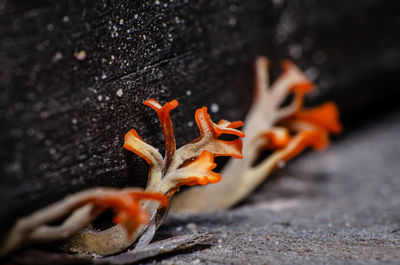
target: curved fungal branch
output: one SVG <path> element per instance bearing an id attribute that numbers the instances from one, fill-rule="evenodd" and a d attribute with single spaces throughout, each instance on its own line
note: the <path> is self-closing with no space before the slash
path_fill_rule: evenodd
<path id="1" fill-rule="evenodd" d="M 107 188 L 95 188 L 73 194 L 60 201 L 50 205 L 30 215 L 19 220 L 10 231 L 0 247 L 0 256 L 4 255 L 8 253 L 21 245 L 36 242 L 47 242 L 64 239 L 70 236 L 91 222 L 106 209 L 111 208 L 115 211 L 114 223 L 119 223 L 130 238 L 139 226 L 148 223 L 148 213 L 144 210 L 140 208 L 139 202 L 142 200 L 150 200 L 157 201 L 166 207 L 168 203 L 167 197 L 160 193 L 153 193 L 145 192 L 138 188 L 117 189 Z M 51 225 L 54 221 L 58 221 L 63 218 L 62 224 Z"/>
<path id="2" fill-rule="evenodd" d="M 195 187 L 177 195 L 172 202 L 171 211 L 191 213 L 207 212 L 231 207 L 244 198 L 266 179 L 271 172 L 279 165 L 289 160 L 309 147 L 319 150 L 323 149 L 329 144 L 329 133 L 339 133 L 342 128 L 338 118 L 338 110 L 334 103 L 329 102 L 314 108 L 306 109 L 302 107 L 304 95 L 313 90 L 313 85 L 301 71 L 290 61 L 283 61 L 284 71 L 273 84 L 269 87 L 268 66 L 268 60 L 264 57 L 259 57 L 255 63 L 255 87 L 253 103 L 245 121 L 244 131 L 246 135 L 243 142 L 243 160 L 230 160 L 225 166 L 222 172 L 224 179 L 217 184 L 205 187 Z M 263 150 L 270 150 L 274 152 L 259 163 L 255 164 Z M 295 94 L 292 101 L 287 107 L 280 107 L 290 94 Z"/>
<path id="3" fill-rule="evenodd" d="M 206 107 L 198 109 L 194 115 L 201 135 L 193 141 L 181 147 L 176 150 L 172 122 L 170 116 L 170 111 L 178 106 L 178 102 L 174 100 L 162 105 L 152 98 L 143 102 L 157 112 L 165 140 L 166 148 L 164 158 L 158 150 L 144 141 L 134 129 L 130 130 L 125 136 L 124 147 L 143 158 L 150 166 L 147 185 L 145 192 L 155 192 L 164 194 L 169 200 L 181 185 L 204 185 L 219 182 L 222 178 L 220 174 L 212 171 L 216 166 L 214 156 L 231 156 L 235 158 L 242 158 L 242 142 L 240 138 L 230 141 L 225 141 L 218 138 L 223 134 L 229 134 L 244 138 L 244 133 L 237 129 L 244 124 L 238 121 L 234 122 L 222 120 L 216 125 L 211 119 Z M 168 209 L 153 201 L 145 201 L 141 207 L 149 213 L 149 222 L 138 227 L 131 237 L 127 237 L 121 225 L 117 225 L 109 229 L 98 232 L 92 230 L 80 232 L 71 237 L 64 247 L 69 251 L 84 254 L 110 255 L 122 251 L 137 241 L 136 249 L 143 248 L 149 244 Z"/>

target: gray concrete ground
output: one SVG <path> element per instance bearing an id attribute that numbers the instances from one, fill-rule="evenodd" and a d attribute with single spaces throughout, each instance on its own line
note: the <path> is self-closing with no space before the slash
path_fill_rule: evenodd
<path id="1" fill-rule="evenodd" d="M 189 233 L 194 231 L 211 233 L 214 237 L 208 244 L 191 251 L 144 261 L 141 264 L 306 264 L 400 264 L 400 113 L 389 117 L 351 132 L 339 139 L 326 152 L 309 152 L 292 161 L 285 169 L 279 171 L 259 189 L 244 203 L 229 211 L 193 216 L 170 215 L 159 231 L 159 235 L 166 236 Z"/>

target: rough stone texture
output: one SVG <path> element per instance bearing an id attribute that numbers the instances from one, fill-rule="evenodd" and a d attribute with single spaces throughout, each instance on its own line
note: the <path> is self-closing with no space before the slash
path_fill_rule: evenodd
<path id="1" fill-rule="evenodd" d="M 214 119 L 243 119 L 251 101 L 252 65 L 255 56 L 261 54 L 271 57 L 275 63 L 281 58 L 292 58 L 322 89 L 310 97 L 314 102 L 333 97 L 338 102 L 348 126 L 362 117 L 360 113 L 381 111 L 376 107 L 379 102 L 391 107 L 399 94 L 400 44 L 399 2 L 374 0 L 339 3 L 335 1 L 268 1 L 262 0 L 230 1 L 98 1 L 92 0 L 70 1 L 45 1 L 1 0 L 0 6 L 0 201 L 0 221 L 3 225 L 2 234 L 15 219 L 68 194 L 89 187 L 103 185 L 111 186 L 144 185 L 147 173 L 146 163 L 122 148 L 123 134 L 135 127 L 143 138 L 162 150 L 163 146 L 156 116 L 140 103 L 144 100 L 153 97 L 163 102 L 175 98 L 182 104 L 173 114 L 178 146 L 197 137 L 196 128 L 192 127 L 194 109 L 216 103 L 219 111 L 213 114 Z"/>
<path id="2" fill-rule="evenodd" d="M 284 169 L 280 170 L 244 203 L 233 210 L 189 217 L 185 216 L 170 216 L 159 230 L 160 234 L 174 235 L 193 231 L 208 232 L 214 235 L 211 245 L 194 251 L 157 259 L 156 264 L 306 264 L 400 264 L 400 167 L 398 160 L 400 153 L 400 143 L 398 139 L 400 132 L 400 111 L 398 113 L 375 124 L 360 128 L 339 140 L 328 150 L 322 153 L 310 152 L 298 158 Z M 141 264 L 154 264 L 152 259 Z"/>

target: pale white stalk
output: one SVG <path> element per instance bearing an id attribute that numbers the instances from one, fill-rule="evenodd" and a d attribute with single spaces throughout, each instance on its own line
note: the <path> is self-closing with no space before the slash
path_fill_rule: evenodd
<path id="1" fill-rule="evenodd" d="M 283 118 L 293 114 L 298 108 L 300 103 L 296 99 L 288 106 L 284 108 L 279 107 L 289 94 L 291 87 L 297 84 L 310 82 L 302 72 L 292 64 L 278 79 L 271 87 L 269 86 L 268 61 L 265 57 L 259 57 L 255 63 L 255 94 L 254 101 L 244 123 L 243 131 L 246 136 L 243 140 L 243 159 L 239 160 L 235 159 L 231 159 L 224 167 L 221 173 L 223 177 L 222 181 L 213 185 L 208 185 L 204 187 L 195 187 L 176 195 L 172 203 L 171 208 L 171 212 L 199 213 L 212 211 L 229 208 L 239 202 L 263 182 L 282 159 L 295 148 L 298 140 L 293 139 L 292 143 L 283 149 L 275 152 L 260 162 L 257 166 L 253 166 L 262 151 L 262 147 L 266 144 L 265 139 L 259 136 L 268 131 L 278 129 L 275 124 Z"/>

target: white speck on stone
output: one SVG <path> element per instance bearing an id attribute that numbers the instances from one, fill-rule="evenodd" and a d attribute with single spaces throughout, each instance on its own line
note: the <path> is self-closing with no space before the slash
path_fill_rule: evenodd
<path id="1" fill-rule="evenodd" d="M 230 13 L 231 12 L 235 12 L 237 10 L 237 6 L 235 5 L 230 5 L 229 8 Z"/>
<path id="2" fill-rule="evenodd" d="M 191 121 L 188 122 L 188 127 L 193 127 L 194 123 Z"/>
<path id="3" fill-rule="evenodd" d="M 200 259 L 197 259 L 193 261 L 192 264 L 200 264 L 201 263 Z"/>
<path id="4" fill-rule="evenodd" d="M 183 227 L 182 226 L 178 226 L 176 229 L 177 232 L 179 232 L 183 230 Z"/>
<path id="5" fill-rule="evenodd" d="M 113 55 L 111 55 L 111 59 L 114 60 L 115 58 L 115 56 Z"/>
<path id="6" fill-rule="evenodd" d="M 103 99 L 102 95 L 98 95 L 98 98 L 97 96 L 98 101 L 102 101 Z"/>
<path id="7" fill-rule="evenodd" d="M 46 27 L 48 31 L 53 31 L 55 27 L 54 26 L 53 24 L 48 24 Z"/>
<path id="8" fill-rule="evenodd" d="M 71 120 L 72 124 L 77 124 L 78 120 L 75 118 L 74 118 Z"/>
<path id="9" fill-rule="evenodd" d="M 63 20 L 63 22 L 67 23 L 71 20 L 70 19 L 68 16 L 64 16 L 62 20 Z"/>
<path id="10" fill-rule="evenodd" d="M 218 239 L 217 243 L 218 242 L 220 245 L 222 243 L 222 239 Z"/>
<path id="11" fill-rule="evenodd" d="M 52 147 L 49 151 L 49 152 L 51 155 L 55 155 L 56 154 L 56 150 L 53 148 Z"/>
<path id="12" fill-rule="evenodd" d="M 116 94 L 118 97 L 122 97 L 123 95 L 123 90 L 122 89 L 118 89 L 116 93 Z"/>
<path id="13" fill-rule="evenodd" d="M 160 5 L 160 1 L 156 0 L 155 3 L 156 5 Z"/>
<path id="14" fill-rule="evenodd" d="M 104 72 L 101 77 L 102 80 L 103 78 L 103 80 L 107 78 L 106 74 Z"/>
<path id="15" fill-rule="evenodd" d="M 27 130 L 27 134 L 30 136 L 33 136 L 35 132 L 36 131 L 32 128 L 30 128 Z"/>
<path id="16" fill-rule="evenodd" d="M 36 94 L 34 92 L 30 92 L 29 94 L 28 92 L 28 99 L 31 100 L 35 100 L 36 98 Z"/>
<path id="17" fill-rule="evenodd" d="M 122 18 L 119 20 L 119 24 L 122 25 L 124 24 L 124 20 Z"/>
<path id="18" fill-rule="evenodd" d="M 43 119 L 46 119 L 48 116 L 48 112 L 45 111 L 40 113 L 40 117 Z"/>
<path id="19" fill-rule="evenodd" d="M 219 111 L 219 107 L 216 103 L 212 103 L 211 106 L 211 112 L 216 113 Z"/>
<path id="20" fill-rule="evenodd" d="M 187 90 L 186 93 L 187 96 L 189 96 L 193 93 L 189 90 Z"/>
<path id="21" fill-rule="evenodd" d="M 282 0 L 273 0 L 272 2 L 274 6 L 278 8 L 279 7 L 281 7 L 284 1 Z"/>
<path id="22" fill-rule="evenodd" d="M 196 230 L 197 226 L 195 223 L 189 223 L 186 225 L 187 229 L 191 230 L 192 232 Z"/>
<path id="23" fill-rule="evenodd" d="M 134 19 L 138 19 L 138 14 L 135 14 L 134 17 Z"/>
<path id="24" fill-rule="evenodd" d="M 38 132 L 36 135 L 37 139 L 42 140 L 45 138 L 45 134 L 42 132 Z"/>
<path id="25" fill-rule="evenodd" d="M 276 27 L 277 28 L 276 33 L 277 31 L 276 40 L 280 43 L 284 42 L 295 29 L 296 28 L 296 24 L 295 24 L 293 19 L 292 18 L 292 13 L 289 11 L 284 11 L 281 16 Z"/>
<path id="26" fill-rule="evenodd" d="M 80 50 L 82 51 L 76 52 L 74 54 L 75 58 L 81 61 L 85 59 L 87 55 L 85 50 Z"/>
<path id="27" fill-rule="evenodd" d="M 282 160 L 278 162 L 277 165 L 278 168 L 282 168 L 285 167 L 286 164 L 284 160 L 283 162 Z"/>
<path id="28" fill-rule="evenodd" d="M 236 25 L 237 21 L 235 18 L 230 18 L 228 21 L 228 25 L 232 27 L 234 27 Z"/>
<path id="29" fill-rule="evenodd" d="M 52 59 L 53 62 L 56 62 L 62 59 L 63 58 L 63 54 L 62 53 L 58 51 L 58 52 L 55 53 Z"/>
<path id="30" fill-rule="evenodd" d="M 312 81 L 315 81 L 316 79 L 319 75 L 319 71 L 317 67 L 311 67 L 309 68 L 304 72 L 307 77 Z"/>
<path id="31" fill-rule="evenodd" d="M 289 46 L 289 51 L 290 55 L 294 58 L 292 59 L 299 59 L 302 55 L 302 49 L 300 45 L 294 44 Z"/>
<path id="32" fill-rule="evenodd" d="M 95 259 L 96 258 L 98 258 L 103 257 L 101 255 L 97 254 L 91 254 L 91 257 Z"/>

